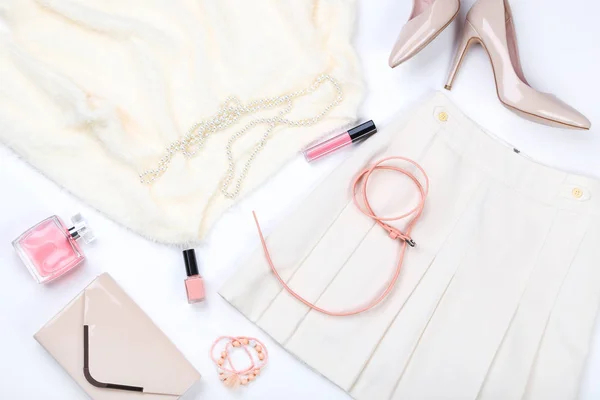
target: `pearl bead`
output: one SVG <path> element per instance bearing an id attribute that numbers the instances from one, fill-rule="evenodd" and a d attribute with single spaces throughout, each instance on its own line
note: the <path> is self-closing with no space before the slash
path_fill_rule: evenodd
<path id="1" fill-rule="evenodd" d="M 241 380 L 241 384 L 243 385 L 247 385 L 249 381 L 248 382 L 248 378 L 242 378 Z"/>
<path id="2" fill-rule="evenodd" d="M 224 359 L 227 357 L 227 352 L 223 351 L 221 354 L 221 358 Z"/>
<path id="3" fill-rule="evenodd" d="M 258 344 L 255 346 L 255 348 L 257 352 L 261 352 L 262 350 L 262 346 Z"/>
<path id="4" fill-rule="evenodd" d="M 232 344 L 233 346 L 234 347 L 240 347 L 240 342 L 236 340 L 235 341 L 234 340 Z"/>
<path id="5" fill-rule="evenodd" d="M 258 353 L 258 357 L 260 361 L 261 359 L 261 361 L 265 359 L 265 355 L 262 353 Z"/>
<path id="6" fill-rule="evenodd" d="M 250 375 L 246 378 L 250 381 L 252 381 L 256 378 L 255 377 L 254 375 Z"/>
<path id="7" fill-rule="evenodd" d="M 253 372 L 254 375 L 257 376 L 260 374 L 260 369 L 255 369 Z"/>
<path id="8" fill-rule="evenodd" d="M 249 344 L 249 340 L 246 338 L 241 339 L 240 341 L 243 345 L 247 345 Z"/>
<path id="9" fill-rule="evenodd" d="M 224 359 L 222 358 L 218 360 L 217 363 L 219 366 L 223 366 L 224 362 Z"/>

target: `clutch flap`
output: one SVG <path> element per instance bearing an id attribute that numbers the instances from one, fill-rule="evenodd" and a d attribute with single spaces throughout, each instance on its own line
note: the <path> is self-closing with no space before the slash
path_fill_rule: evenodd
<path id="1" fill-rule="evenodd" d="M 179 396 L 183 395 L 201 376 L 175 346 L 139 307 L 108 274 L 103 274 L 84 290 L 83 324 L 80 332 L 83 337 L 84 371 L 86 380 L 94 386 L 109 389 Z"/>

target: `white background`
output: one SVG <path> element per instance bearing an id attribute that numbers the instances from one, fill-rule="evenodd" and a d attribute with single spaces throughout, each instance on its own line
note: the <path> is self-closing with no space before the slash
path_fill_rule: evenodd
<path id="1" fill-rule="evenodd" d="M 215 400 L 240 399 L 282 399 L 293 400 L 318 399 L 341 400 L 350 397 L 282 350 L 217 295 L 216 291 L 257 242 L 249 210 L 258 209 L 266 228 L 280 218 L 330 169 L 345 155 L 339 154 L 317 166 L 309 166 L 299 157 L 257 192 L 223 217 L 204 244 L 197 251 L 208 292 L 205 304 L 189 306 L 186 301 L 183 283 L 185 273 L 180 249 L 152 243 L 126 230 L 80 202 L 2 147 L 0 151 L 0 364 L 0 399 L 20 399 L 68 400 L 85 398 L 85 394 L 31 336 L 97 275 L 105 271 L 109 272 L 177 345 L 203 375 L 203 380 L 184 398 Z M 594 124 L 589 132 L 562 130 L 539 125 L 523 120 L 502 107 L 496 97 L 489 60 L 479 47 L 471 51 L 449 96 L 476 122 L 540 161 L 564 169 L 600 178 L 600 109 L 598 105 L 600 60 L 600 3 L 590 0 L 511 0 L 525 73 L 533 87 L 553 93 L 585 114 Z M 442 90 L 458 30 L 473 0 L 464 1 L 460 17 L 434 42 L 408 63 L 393 70 L 386 65 L 389 52 L 400 29 L 410 13 L 410 0 L 359 0 L 356 43 L 364 68 L 368 91 L 361 113 L 362 119 L 374 119 L 380 126 L 400 109 L 406 109 L 435 90 Z M 89 259 L 83 267 L 50 285 L 37 285 L 17 258 L 10 242 L 31 225 L 54 213 L 66 218 L 79 210 L 86 216 L 97 233 L 97 243 L 84 249 Z M 217 379 L 216 372 L 208 357 L 208 348 L 218 335 L 254 335 L 265 340 L 271 353 L 271 364 L 261 377 L 249 387 L 230 392 Z M 596 342 L 592 348 L 581 391 L 580 399 L 600 399 L 600 329 L 596 329 Z"/>

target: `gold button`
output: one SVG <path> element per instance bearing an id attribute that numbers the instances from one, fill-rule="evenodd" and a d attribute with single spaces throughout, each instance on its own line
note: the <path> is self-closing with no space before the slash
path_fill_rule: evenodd
<path id="1" fill-rule="evenodd" d="M 448 115 L 447 113 L 442 111 L 438 115 L 438 119 L 443 122 L 446 122 L 448 119 Z"/>
<path id="2" fill-rule="evenodd" d="M 578 199 L 582 197 L 583 195 L 583 190 L 580 188 L 574 188 L 572 191 L 573 198 L 574 197 Z"/>

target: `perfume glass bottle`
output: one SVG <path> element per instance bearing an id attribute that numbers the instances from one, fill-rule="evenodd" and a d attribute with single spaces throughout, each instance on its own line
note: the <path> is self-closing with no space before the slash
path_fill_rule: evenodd
<path id="1" fill-rule="evenodd" d="M 69 229 L 58 216 L 52 216 L 42 221 L 25 232 L 12 242 L 17 253 L 32 275 L 40 283 L 45 283 L 53 280 L 63 275 L 83 262 L 85 258 L 77 240 L 82 239 L 88 244 L 96 238 L 81 215 L 77 214 L 72 218 L 73 226 Z"/>

